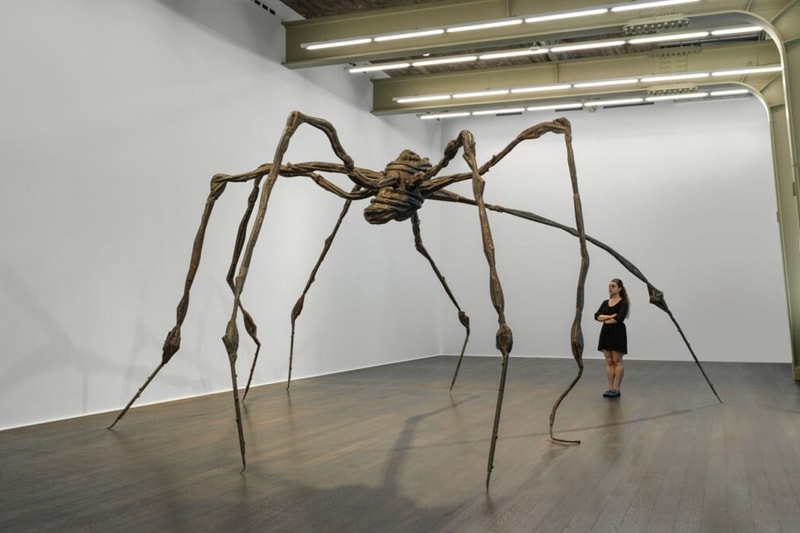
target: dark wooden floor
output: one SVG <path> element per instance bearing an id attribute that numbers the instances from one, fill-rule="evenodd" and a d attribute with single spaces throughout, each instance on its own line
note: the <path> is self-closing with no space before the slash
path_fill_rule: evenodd
<path id="1" fill-rule="evenodd" d="M 116 415 L 112 413 L 0 432 L 0 531 L 370 531 L 536 532 L 683 531 L 797 531 L 800 526 L 800 391 L 787 364 L 705 364 L 706 370 L 726 404 L 718 405 L 693 363 L 628 361 L 622 398 L 606 401 L 602 362 L 587 361 L 584 378 L 562 404 L 556 422 L 558 436 L 582 439 L 580 446 L 562 446 L 548 440 L 548 418 L 552 404 L 576 371 L 572 360 L 512 358 L 491 486 L 485 489 L 486 466 L 501 358 L 467 358 L 454 392 L 447 391 L 455 358 L 440 357 L 299 381 L 287 392 L 282 384 L 253 389 L 244 414 L 248 467 L 242 475 L 230 393 L 134 409 L 111 431 L 104 429 Z"/>

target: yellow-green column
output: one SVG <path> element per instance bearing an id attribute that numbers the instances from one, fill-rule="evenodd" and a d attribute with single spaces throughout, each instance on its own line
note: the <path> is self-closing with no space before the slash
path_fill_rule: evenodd
<path id="1" fill-rule="evenodd" d="M 772 142 L 774 154 L 776 189 L 781 236 L 792 352 L 792 364 L 794 380 L 800 380 L 800 203 L 798 199 L 798 156 L 800 149 L 798 134 L 800 127 L 800 99 L 797 94 L 800 89 L 800 5 L 793 1 L 770 21 L 774 29 L 773 37 L 781 49 L 784 68 L 782 82 L 773 84 L 761 91 L 770 109 Z"/>

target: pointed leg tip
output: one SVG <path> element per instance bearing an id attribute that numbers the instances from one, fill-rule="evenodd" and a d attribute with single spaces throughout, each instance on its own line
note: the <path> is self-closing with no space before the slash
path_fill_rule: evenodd
<path id="1" fill-rule="evenodd" d="M 552 441 L 560 444 L 577 445 L 581 443 L 581 441 L 579 440 L 570 440 L 551 437 Z"/>

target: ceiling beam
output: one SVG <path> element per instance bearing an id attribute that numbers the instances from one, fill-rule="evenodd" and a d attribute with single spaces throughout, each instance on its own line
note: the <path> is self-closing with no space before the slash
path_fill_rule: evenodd
<path id="1" fill-rule="evenodd" d="M 507 46 L 539 39 L 584 35 L 598 32 L 605 28 L 618 28 L 633 20 L 644 18 L 671 16 L 679 14 L 694 17 L 729 17 L 734 24 L 743 21 L 753 21 L 752 14 L 769 21 L 787 5 L 787 0 L 708 0 L 668 7 L 630 11 L 531 24 L 524 23 L 508 27 L 454 33 L 418 38 L 397 40 L 342 47 L 309 50 L 303 46 L 313 43 L 481 22 L 485 21 L 538 15 L 562 11 L 608 6 L 616 3 L 602 0 L 571 0 L 567 2 L 532 0 L 449 0 L 441 2 L 387 9 L 362 11 L 352 14 L 285 22 L 286 38 L 285 66 L 292 68 L 298 68 L 358 62 L 387 60 L 417 55 L 445 53 L 485 46 L 489 44 Z"/>
<path id="2" fill-rule="evenodd" d="M 661 75 L 780 64 L 779 50 L 770 42 L 729 45 L 705 48 L 681 48 L 662 52 L 532 65 L 380 79 L 373 80 L 373 112 L 377 115 L 426 112 L 447 109 L 458 111 L 490 106 L 503 106 L 525 104 L 558 98 L 584 98 L 590 96 L 630 91 L 630 87 L 616 88 L 567 89 L 555 92 L 508 94 L 500 96 L 463 99 L 459 101 L 402 103 L 394 101 L 397 97 L 428 95 L 506 89 L 587 81 Z M 703 84 L 723 84 L 733 82 L 764 83 L 775 74 L 767 74 L 745 80 L 741 77 L 734 78 L 702 79 Z M 639 92 L 670 84 L 660 83 L 638 83 L 634 90 Z"/>

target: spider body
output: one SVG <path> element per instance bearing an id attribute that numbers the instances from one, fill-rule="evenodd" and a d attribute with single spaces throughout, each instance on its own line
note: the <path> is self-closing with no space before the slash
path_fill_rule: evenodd
<path id="1" fill-rule="evenodd" d="M 577 375 L 553 405 L 550 417 L 550 439 L 563 443 L 580 443 L 553 437 L 553 428 L 556 409 L 581 377 L 583 370 L 583 337 L 581 327 L 584 297 L 584 286 L 589 264 L 586 242 L 594 244 L 612 255 L 628 270 L 647 285 L 652 303 L 667 313 L 677 325 L 663 298 L 663 293 L 654 287 L 634 265 L 608 246 L 585 233 L 571 140 L 571 126 L 565 118 L 541 123 L 524 130 L 504 148 L 481 166 L 476 162 L 474 135 L 465 130 L 447 144 L 441 159 L 435 163 L 409 150 L 404 150 L 381 171 L 358 168 L 344 149 L 332 124 L 327 121 L 296 112 L 290 113 L 271 164 L 264 164 L 249 172 L 235 175 L 219 174 L 212 177 L 210 191 L 195 239 L 182 297 L 178 304 L 176 325 L 169 331 L 163 344 L 161 361 L 109 428 L 117 424 L 162 368 L 179 351 L 182 325 L 188 309 L 190 292 L 200 261 L 206 228 L 214 206 L 228 184 L 251 182 L 253 187 L 238 230 L 227 280 L 233 295 L 231 316 L 222 339 L 229 358 L 234 403 L 243 470 L 246 466 L 244 434 L 242 424 L 236 364 L 239 350 L 239 313 L 246 331 L 257 347 L 242 401 L 249 389 L 260 348 L 255 321 L 241 301 L 253 252 L 264 220 L 274 184 L 279 177 L 288 178 L 304 177 L 312 180 L 321 188 L 345 200 L 338 219 L 301 294 L 291 312 L 292 327 L 288 383 L 291 379 L 295 323 L 303 308 L 304 300 L 352 202 L 370 198 L 363 214 L 369 224 L 379 225 L 394 221 L 410 220 L 416 249 L 429 263 L 444 290 L 458 312 L 458 319 L 465 330 L 465 338 L 451 384 L 452 390 L 470 334 L 469 317 L 460 307 L 453 293 L 423 243 L 418 212 L 426 200 L 466 204 L 477 209 L 484 253 L 489 269 L 489 296 L 498 318 L 496 346 L 502 357 L 502 363 L 487 468 L 486 484 L 488 488 L 493 465 L 509 357 L 513 342 L 513 334 L 505 319 L 503 289 L 496 269 L 494 246 L 487 211 L 503 213 L 560 229 L 578 238 L 581 264 L 576 287 L 575 313 L 570 331 L 570 344 L 578 369 Z M 484 175 L 522 142 L 536 139 L 546 133 L 560 134 L 564 138 L 573 197 L 575 228 L 569 227 L 529 212 L 487 204 L 483 200 Z M 283 157 L 295 132 L 304 124 L 324 132 L 339 163 L 319 162 L 283 163 Z M 469 168 L 469 172 L 447 175 L 438 175 L 460 151 Z M 447 190 L 449 185 L 468 180 L 472 182 L 472 199 Z M 326 178 L 324 174 L 346 175 L 353 183 L 352 191 L 345 191 Z M 701 370 L 700 364 L 678 326 L 678 330 Z"/>
<path id="2" fill-rule="evenodd" d="M 396 159 L 387 165 L 378 184 L 379 188 L 364 211 L 364 218 L 371 224 L 384 224 L 392 220 L 399 221 L 407 220 L 418 210 L 422 207 L 425 197 L 421 186 L 431 168 L 430 161 L 409 150 L 404 150 Z"/>

